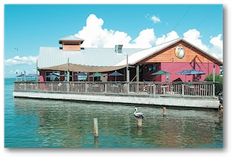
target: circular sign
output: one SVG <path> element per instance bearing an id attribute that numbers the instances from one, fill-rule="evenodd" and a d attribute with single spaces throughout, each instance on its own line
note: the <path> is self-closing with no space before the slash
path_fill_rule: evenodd
<path id="1" fill-rule="evenodd" d="M 177 56 L 180 60 L 181 59 L 185 56 L 185 52 L 183 47 L 181 46 L 177 46 L 175 50 L 176 58 Z"/>

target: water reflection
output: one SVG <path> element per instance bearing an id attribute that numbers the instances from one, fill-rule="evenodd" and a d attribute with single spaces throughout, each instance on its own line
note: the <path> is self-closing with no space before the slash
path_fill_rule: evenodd
<path id="1" fill-rule="evenodd" d="M 137 128 L 136 122 L 133 116 L 134 106 L 115 105 L 109 104 L 83 103 L 43 100 L 15 99 L 15 118 L 23 115 L 30 118 L 33 116 L 37 118 L 34 122 L 35 130 L 33 133 L 35 133 L 34 138 L 30 140 L 35 147 L 81 147 L 85 148 L 96 147 L 100 148 L 119 147 L 131 148 L 148 147 L 223 147 L 223 128 L 222 117 L 219 117 L 218 111 L 196 110 L 184 110 L 168 109 L 166 117 L 163 117 L 160 108 L 138 107 L 145 115 L 142 128 Z M 98 140 L 94 140 L 93 133 L 93 118 L 98 118 L 99 136 Z M 17 128 L 24 126 L 25 129 L 32 128 L 29 121 L 28 123 L 18 124 Z M 23 134 L 30 135 L 30 133 L 26 129 Z M 24 144 L 24 138 L 22 138 L 22 144 Z"/>

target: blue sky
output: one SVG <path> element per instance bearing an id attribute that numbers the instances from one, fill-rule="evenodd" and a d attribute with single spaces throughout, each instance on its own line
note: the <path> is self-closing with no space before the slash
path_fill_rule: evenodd
<path id="1" fill-rule="evenodd" d="M 127 47 L 151 47 L 168 40 L 178 37 L 185 38 L 197 46 L 207 51 L 214 56 L 220 59 L 223 57 L 223 5 L 5 5 L 5 12 L 4 27 L 5 34 L 4 39 L 5 43 L 4 47 L 5 77 L 14 77 L 16 72 L 23 72 L 24 70 L 30 73 L 34 72 L 35 65 L 34 64 L 36 57 L 39 53 L 39 47 L 44 46 L 58 46 L 58 40 L 62 37 L 76 34 L 81 37 L 82 36 L 89 47 L 109 47 L 113 45 L 97 38 L 102 36 L 110 40 L 116 39 L 127 44 Z M 95 39 L 101 41 L 100 45 L 94 43 Z M 90 34 L 94 28 L 95 36 Z"/>

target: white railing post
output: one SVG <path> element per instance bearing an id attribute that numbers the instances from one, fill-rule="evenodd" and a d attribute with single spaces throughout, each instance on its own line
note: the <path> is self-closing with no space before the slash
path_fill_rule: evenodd
<path id="1" fill-rule="evenodd" d="M 85 93 L 87 93 L 87 82 L 85 82 Z"/>
<path id="2" fill-rule="evenodd" d="M 127 82 L 127 93 L 129 93 L 129 82 Z"/>
<path id="3" fill-rule="evenodd" d="M 69 94 L 70 86 L 69 82 L 66 82 L 67 90 L 67 94 L 68 92 Z"/>
<path id="4" fill-rule="evenodd" d="M 40 88 L 40 83 L 38 82 L 36 84 L 37 86 L 36 88 L 39 92 Z"/>
<path id="5" fill-rule="evenodd" d="M 153 94 L 155 97 L 156 93 L 156 84 L 154 84 L 153 87 Z"/>
<path id="6" fill-rule="evenodd" d="M 214 93 L 212 93 L 214 97 L 215 95 L 215 84 L 213 82 L 212 86 L 213 84 L 213 89 L 212 87 L 213 91 L 212 92 Z"/>
<path id="7" fill-rule="evenodd" d="M 51 92 L 53 92 L 53 83 L 51 83 Z"/>
<path id="8" fill-rule="evenodd" d="M 107 81 L 105 84 L 105 93 L 107 93 Z"/>
<path id="9" fill-rule="evenodd" d="M 184 84 L 182 84 L 182 96 L 184 96 Z"/>
<path id="10" fill-rule="evenodd" d="M 139 82 L 136 82 L 136 93 L 139 93 Z"/>

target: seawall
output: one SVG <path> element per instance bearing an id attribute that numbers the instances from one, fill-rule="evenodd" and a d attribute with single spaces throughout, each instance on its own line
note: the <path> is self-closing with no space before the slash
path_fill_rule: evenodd
<path id="1" fill-rule="evenodd" d="M 219 105 L 219 101 L 218 101 L 217 97 L 192 96 L 174 96 L 170 95 L 160 96 L 148 96 L 126 95 L 102 94 L 72 94 L 62 93 L 30 92 L 13 92 L 13 96 L 17 98 L 22 98 L 43 99 L 63 100 L 84 101 L 99 102 L 127 104 L 153 105 L 162 106 L 170 106 L 183 107 L 200 108 L 204 108 L 217 109 Z"/>

